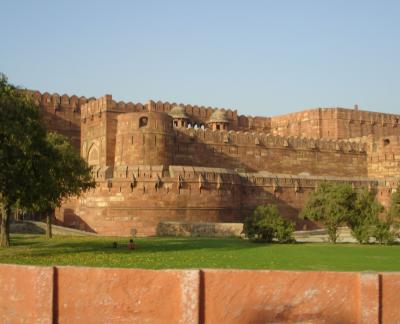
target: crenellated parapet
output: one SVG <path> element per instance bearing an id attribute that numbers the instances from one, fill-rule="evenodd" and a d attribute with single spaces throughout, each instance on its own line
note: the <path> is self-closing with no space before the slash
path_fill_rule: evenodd
<path id="1" fill-rule="evenodd" d="M 319 139 L 300 137 L 275 135 L 264 132 L 224 131 L 215 131 L 207 129 L 181 129 L 175 131 L 179 140 L 190 142 L 199 142 L 222 145 L 251 146 L 258 148 L 274 148 L 300 150 L 315 150 L 348 153 L 356 153 L 365 154 L 368 146 L 364 141 Z"/>
<path id="2" fill-rule="evenodd" d="M 256 172 L 243 172 L 235 170 L 223 168 L 214 168 L 170 165 L 169 167 L 161 165 L 124 165 L 113 167 L 106 167 L 94 168 L 93 173 L 96 181 L 111 189 L 113 183 L 120 184 L 125 183 L 130 185 L 124 187 L 132 190 L 135 188 L 142 188 L 144 185 L 154 189 L 159 189 L 166 185 L 170 188 L 175 184 L 175 189 L 183 188 L 185 186 L 189 186 L 193 189 L 208 189 L 212 190 L 254 187 L 270 188 L 272 192 L 282 191 L 284 189 L 300 192 L 304 189 L 315 189 L 323 182 L 349 183 L 355 188 L 363 188 L 376 189 L 379 187 L 391 189 L 395 187 L 400 180 L 395 178 L 382 179 L 363 177 L 340 177 L 328 176 L 296 175 L 272 173 L 266 171 Z"/>
<path id="3" fill-rule="evenodd" d="M 400 134 L 400 115 L 373 112 L 354 109 L 336 107 L 334 108 L 319 108 L 277 116 L 271 117 L 271 132 L 274 134 L 290 136 L 289 135 L 312 137 L 319 138 L 344 139 L 371 135 L 376 137 Z"/>
<path id="4" fill-rule="evenodd" d="M 56 93 L 51 94 L 47 92 L 41 93 L 38 91 L 28 91 L 39 108 L 42 120 L 48 130 L 57 132 L 69 138 L 72 143 L 76 148 L 80 148 L 81 112 L 81 107 L 96 99 L 94 98 L 79 97 L 74 95 L 70 96 L 66 95 L 67 94 L 60 95 Z"/>
<path id="5" fill-rule="evenodd" d="M 112 95 L 105 95 L 82 106 L 82 110 L 81 117 L 84 123 L 88 119 L 101 115 L 101 113 L 106 111 L 118 113 L 122 113 L 144 111 L 148 111 L 147 106 L 140 103 L 136 103 L 130 102 L 126 103 L 122 101 L 117 102 L 112 99 Z"/>
<path id="6" fill-rule="evenodd" d="M 70 96 L 66 94 L 60 95 L 56 93 L 51 94 L 47 92 L 42 93 L 38 91 L 29 91 L 29 93 L 32 97 L 35 103 L 40 107 L 48 112 L 71 112 L 79 115 L 81 106 L 96 99 L 93 97 L 87 98 L 84 96 L 79 97 L 75 95 Z"/>

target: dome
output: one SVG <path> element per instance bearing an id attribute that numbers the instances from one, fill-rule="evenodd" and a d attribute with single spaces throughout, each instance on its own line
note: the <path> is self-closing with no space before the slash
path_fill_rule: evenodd
<path id="1" fill-rule="evenodd" d="M 179 106 L 174 106 L 168 114 L 173 118 L 189 119 L 184 108 L 185 107 Z"/>
<path id="2" fill-rule="evenodd" d="M 222 110 L 215 110 L 211 115 L 208 121 L 208 123 L 214 123 L 212 122 L 223 123 L 228 123 L 229 121 L 226 115 L 226 112 Z"/>

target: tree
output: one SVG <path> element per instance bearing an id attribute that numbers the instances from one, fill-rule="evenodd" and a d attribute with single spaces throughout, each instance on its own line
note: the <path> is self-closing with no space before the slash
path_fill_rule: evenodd
<path id="1" fill-rule="evenodd" d="M 29 96 L 23 91 L 9 84 L 5 76 L 0 74 L 0 199 L 2 216 L 1 223 L 1 237 L 0 246 L 5 247 L 10 246 L 9 231 L 11 208 L 17 206 L 29 210 L 45 212 L 48 225 L 47 236 L 51 237 L 51 211 L 60 205 L 63 199 L 73 195 L 78 195 L 83 191 L 94 187 L 95 183 L 91 175 L 91 170 L 75 150 L 63 136 L 56 134 L 46 134 L 40 120 L 39 111 Z"/>
<path id="2" fill-rule="evenodd" d="M 354 204 L 354 208 L 352 212 L 348 214 L 347 223 L 351 230 L 353 235 L 359 243 L 368 243 L 371 236 L 374 236 L 374 231 L 376 227 L 379 223 L 379 214 L 383 212 L 384 208 L 380 203 L 376 201 L 375 196 L 375 192 L 371 192 L 365 188 L 356 193 L 356 198 Z"/>
<path id="3" fill-rule="evenodd" d="M 0 198 L 2 219 L 1 220 L 1 230 L 0 247 L 8 247 L 10 243 L 9 234 L 9 226 L 11 214 L 11 208 L 17 204 L 22 207 L 26 208 L 30 208 L 38 197 L 37 186 L 37 180 L 41 177 L 39 173 L 42 153 L 41 152 L 42 148 L 46 146 L 46 142 L 45 131 L 40 122 L 38 109 L 27 95 L 22 91 L 9 83 L 6 77 L 0 73 L 0 188 Z"/>
<path id="4" fill-rule="evenodd" d="M 60 207 L 63 200 L 71 196 L 77 196 L 89 189 L 95 187 L 95 182 L 91 173 L 91 169 L 81 157 L 77 151 L 64 136 L 56 133 L 49 133 L 46 138 L 47 146 L 45 151 L 46 155 L 46 160 L 42 165 L 42 174 L 46 176 L 41 181 L 38 189 L 41 194 L 34 204 L 34 209 L 45 214 L 46 218 L 47 228 L 46 234 L 47 238 L 52 238 L 51 216 L 56 207 Z"/>
<path id="5" fill-rule="evenodd" d="M 293 223 L 282 218 L 279 214 L 277 207 L 274 205 L 265 205 L 263 206 L 257 206 L 252 215 L 246 218 L 244 224 L 244 231 L 247 237 L 259 241 L 268 242 L 272 242 L 275 237 L 281 243 L 288 242 L 293 240 L 292 236 L 294 229 Z"/>
<path id="6" fill-rule="evenodd" d="M 378 219 L 374 229 L 373 235 L 380 244 L 390 244 L 394 242 L 395 240 L 395 235 L 396 237 L 394 230 L 392 229 L 393 223 L 393 221 L 389 218 L 385 220 L 380 220 Z"/>
<path id="7" fill-rule="evenodd" d="M 392 194 L 391 199 L 391 203 L 387 211 L 386 218 L 381 220 L 377 219 L 373 235 L 380 244 L 386 243 L 387 244 L 393 243 L 398 235 L 398 225 L 395 221 L 399 219 L 400 215 L 400 184 L 399 182 L 396 189 Z"/>
<path id="8" fill-rule="evenodd" d="M 338 236 L 338 229 L 348 218 L 354 209 L 354 203 L 356 199 L 356 194 L 350 184 L 344 183 L 323 182 L 309 196 L 305 206 L 299 216 L 304 219 L 308 219 L 316 221 L 320 221 L 324 223 L 327 229 L 330 242 L 336 243 Z"/>
<path id="9" fill-rule="evenodd" d="M 391 204 L 389 208 L 388 215 L 391 219 L 395 220 L 400 218 L 400 182 L 399 182 L 396 189 L 392 194 L 391 199 Z"/>

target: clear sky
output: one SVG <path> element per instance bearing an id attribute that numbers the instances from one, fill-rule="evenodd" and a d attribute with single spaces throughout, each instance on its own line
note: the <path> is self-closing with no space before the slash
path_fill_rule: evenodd
<path id="1" fill-rule="evenodd" d="M 362 109 L 400 114 L 400 1 L 339 0 L 209 1 L 148 1 L 84 1 L 38 1 L 0 0 L 0 71 L 6 74 L 12 83 L 36 90 L 98 97 L 110 92 L 115 100 L 145 102 L 149 99 L 236 109 L 242 114 L 270 116 L 315 107 L 351 107 L 356 103 Z"/>

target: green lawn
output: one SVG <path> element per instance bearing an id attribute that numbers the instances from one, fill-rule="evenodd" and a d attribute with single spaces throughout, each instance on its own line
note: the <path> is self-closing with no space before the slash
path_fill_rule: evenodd
<path id="1" fill-rule="evenodd" d="M 56 237 L 48 241 L 41 235 L 12 235 L 12 247 L 8 249 L 0 249 L 0 263 L 47 265 L 71 265 L 109 267 L 121 267 L 155 269 L 172 268 L 217 268 L 317 270 L 352 271 L 400 271 L 400 245 L 387 246 L 373 245 L 310 243 L 302 244 L 267 244 L 253 243 L 246 240 L 236 239 L 188 238 L 145 238 L 135 239 L 138 250 L 127 250 L 127 238 L 91 237 Z M 112 241 L 118 241 L 118 249 L 112 247 Z"/>

